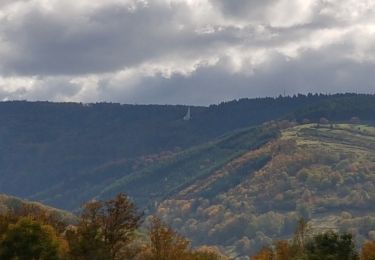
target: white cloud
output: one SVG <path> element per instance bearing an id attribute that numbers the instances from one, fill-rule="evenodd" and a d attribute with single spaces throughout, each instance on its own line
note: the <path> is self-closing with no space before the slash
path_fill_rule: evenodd
<path id="1" fill-rule="evenodd" d="M 375 92 L 363 79 L 372 79 L 372 69 L 375 61 L 375 2 L 370 0 L 216 0 L 108 0 L 104 1 L 74 0 L 20 0 L 16 1 L 2 1 L 0 5 L 0 99 L 35 99 L 86 101 L 110 101 L 146 103 L 188 103 L 203 104 L 244 96 L 278 95 L 281 87 L 293 92 L 319 91 L 329 88 L 331 92 L 350 91 Z M 355 84 L 356 79 L 363 84 Z"/>

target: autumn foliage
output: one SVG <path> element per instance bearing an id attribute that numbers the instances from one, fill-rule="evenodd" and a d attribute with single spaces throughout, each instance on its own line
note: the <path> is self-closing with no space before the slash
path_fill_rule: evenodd
<path id="1" fill-rule="evenodd" d="M 147 233 L 141 230 L 142 214 L 138 212 L 134 203 L 123 194 L 118 194 L 115 198 L 105 201 L 91 201 L 84 205 L 78 221 L 75 225 L 68 225 L 60 221 L 58 216 L 52 215 L 47 211 L 26 204 L 15 211 L 10 211 L 0 216 L 0 259 L 15 259 L 26 260 L 30 259 L 47 260 L 121 260 L 125 259 L 142 260 L 215 260 L 226 259 L 213 249 L 205 249 L 193 250 L 188 240 L 174 231 L 157 217 L 151 217 Z"/>
<path id="2" fill-rule="evenodd" d="M 367 241 L 363 246 L 361 252 L 361 260 L 375 260 L 375 241 Z"/>
<path id="3" fill-rule="evenodd" d="M 301 220 L 298 225 L 293 239 L 289 241 L 287 240 L 282 240 L 277 242 L 272 246 L 261 250 L 250 259 L 257 260 L 320 260 L 324 259 L 341 260 L 373 260 L 375 255 L 375 241 L 369 241 L 364 244 L 360 254 L 357 251 L 352 234 L 348 233 L 338 233 L 331 230 L 320 233 L 314 233 L 314 230 L 308 229 L 305 221 Z"/>
<path id="4" fill-rule="evenodd" d="M 141 225 L 143 221 L 142 214 L 138 212 L 134 203 L 122 193 L 112 199 L 105 201 L 91 201 L 84 205 L 78 220 L 74 225 L 68 225 L 61 221 L 57 215 L 26 204 L 15 211 L 10 211 L 0 215 L 0 259 L 8 259 L 69 260 L 165 260 L 222 260 L 229 259 L 214 248 L 207 247 L 193 248 L 189 240 L 179 234 L 157 217 L 153 216 L 146 218 L 145 225 Z M 361 250 L 357 250 L 354 241 L 354 237 L 349 233 L 338 233 L 331 231 L 317 233 L 311 229 L 306 221 L 299 219 L 294 236 L 291 240 L 279 240 L 265 247 L 250 258 L 254 260 L 284 260 L 303 259 L 310 260 L 321 259 L 344 260 L 375 260 L 375 241 L 366 241 Z"/>

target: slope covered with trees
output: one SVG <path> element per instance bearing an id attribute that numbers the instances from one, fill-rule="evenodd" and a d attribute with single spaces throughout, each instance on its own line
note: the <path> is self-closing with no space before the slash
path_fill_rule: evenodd
<path id="1" fill-rule="evenodd" d="M 138 164 L 129 166 L 129 161 L 104 166 L 91 173 L 76 177 L 58 186 L 53 187 L 36 195 L 35 199 L 53 203 L 57 202 L 67 207 L 77 207 L 77 201 L 90 199 L 90 197 L 103 198 L 108 198 L 122 191 L 126 191 L 136 202 L 140 207 L 144 208 L 153 209 L 155 204 L 167 197 L 177 193 L 186 186 L 197 180 L 209 175 L 217 169 L 221 167 L 237 156 L 251 149 L 254 149 L 277 137 L 279 131 L 275 130 L 267 130 L 260 127 L 253 128 L 236 131 L 211 142 L 181 151 L 167 154 L 158 157 L 152 160 L 148 163 Z M 262 158 L 251 167 L 260 167 L 266 162 L 267 158 Z M 235 182 L 238 183 L 242 180 L 240 174 Z M 115 173 L 111 177 L 109 173 Z M 106 173 L 106 177 L 101 175 Z M 124 171 L 126 168 L 129 172 Z"/>
<path id="2" fill-rule="evenodd" d="M 227 163 L 205 178 L 198 180 L 174 195 L 164 200 L 158 207 L 157 211 L 164 220 L 198 244 L 220 245 L 234 255 L 250 255 L 265 245 L 270 245 L 276 240 L 291 236 L 297 221 L 301 216 L 309 220 L 313 227 L 324 230 L 329 229 L 352 232 L 359 243 L 367 239 L 374 239 L 375 231 L 375 173 L 375 128 L 367 125 L 331 124 L 324 125 L 314 124 L 306 124 L 283 129 L 279 137 L 256 149 L 250 149 Z M 271 123 L 264 126 L 272 129 L 281 127 Z M 258 167 L 253 167 L 260 161 L 264 162 Z M 241 181 L 236 182 L 238 176 L 242 176 Z"/>
<path id="3" fill-rule="evenodd" d="M 48 217 L 49 210 L 42 208 L 38 211 L 31 211 L 27 204 L 23 204 L 22 211 L 10 209 L 0 214 L 0 259 L 79 260 L 198 260 L 231 260 L 216 247 L 192 247 L 190 241 L 167 225 L 157 217 L 151 216 L 144 219 L 134 203 L 126 196 L 121 193 L 106 201 L 90 201 L 83 205 L 82 210 L 74 224 L 70 225 L 55 218 Z M 296 225 L 294 234 L 292 239 L 275 241 L 272 245 L 267 246 L 251 256 L 253 260 L 333 259 L 342 260 L 373 260 L 375 240 L 366 241 L 360 250 L 354 240 L 352 234 L 347 232 L 321 231 L 312 228 L 304 219 L 300 219 Z M 146 225 L 140 225 L 144 221 Z"/>
<path id="4" fill-rule="evenodd" d="M 38 202 L 24 200 L 13 196 L 9 196 L 4 194 L 0 194 L 0 215 L 8 214 L 6 213 L 11 212 L 17 215 L 21 216 L 25 216 L 31 214 L 39 217 L 45 219 L 50 219 L 56 222 L 59 222 L 67 224 L 74 224 L 77 220 L 76 216 L 70 212 L 55 208 L 42 204 Z"/>
<path id="5" fill-rule="evenodd" d="M 375 165 L 375 96 L 346 94 L 332 96 L 318 95 L 242 100 L 205 107 L 191 107 L 193 119 L 186 121 L 182 119 L 187 110 L 185 106 L 134 106 L 114 104 L 70 104 L 11 102 L 0 103 L 0 191 L 43 202 L 47 204 L 75 211 L 86 201 L 109 199 L 121 192 L 127 193 L 146 214 L 157 213 L 162 220 L 192 241 L 192 245 L 215 245 L 228 254 L 246 256 L 254 254 L 263 246 L 273 245 L 274 241 L 291 237 L 297 221 L 302 215 L 317 230 L 333 230 L 353 233 L 356 241 L 360 246 L 366 239 L 374 239 L 375 225 L 374 207 L 375 203 L 374 179 Z M 28 228 L 49 233 L 34 223 L 21 221 L 11 223 L 21 230 Z M 9 208 L 0 205 L 0 210 Z"/>
<path id="6" fill-rule="evenodd" d="M 291 97 L 243 99 L 205 107 L 191 107 L 192 119 L 188 121 L 181 120 L 187 111 L 187 106 L 125 105 L 106 103 L 92 104 L 35 102 L 0 102 L 0 192 L 42 201 L 50 205 L 72 210 L 77 209 L 85 201 L 97 196 L 111 196 L 116 191 L 126 191 L 130 184 L 138 183 L 132 178 L 136 175 L 140 186 L 145 179 L 144 198 L 136 198 L 142 206 L 166 194 L 148 197 L 153 191 L 148 189 L 145 172 L 164 171 L 162 164 L 170 165 L 167 175 L 182 168 L 180 177 L 184 171 L 195 172 L 193 178 L 200 176 L 202 172 L 192 168 L 188 171 L 188 164 L 197 165 L 191 155 L 207 154 L 203 149 L 210 149 L 209 142 L 220 142 L 224 134 L 280 118 L 314 121 L 323 116 L 337 120 L 347 120 L 354 115 L 364 121 L 373 121 L 375 113 L 375 95 L 340 94 L 338 95 L 300 95 Z M 203 160 L 207 160 L 205 167 L 201 162 L 207 174 L 224 163 L 237 152 L 233 145 L 229 150 L 213 148 Z M 181 183 L 177 182 L 163 190 L 167 193 L 187 183 L 183 177 Z M 171 166 L 171 160 L 184 161 L 185 166 Z"/>
<path id="7" fill-rule="evenodd" d="M 0 258 L 5 260 L 12 259 L 69 260 L 177 260 L 226 260 L 226 257 L 213 248 L 192 248 L 189 241 L 177 233 L 156 217 L 149 217 L 147 227 L 140 227 L 144 219 L 134 203 L 124 194 L 118 194 L 114 198 L 104 201 L 91 201 L 83 205 L 81 213 L 74 223 L 70 225 L 51 215 L 51 210 L 39 204 L 37 211 L 29 206 L 35 203 L 24 203 L 16 208 L 9 208 L 0 213 Z"/>

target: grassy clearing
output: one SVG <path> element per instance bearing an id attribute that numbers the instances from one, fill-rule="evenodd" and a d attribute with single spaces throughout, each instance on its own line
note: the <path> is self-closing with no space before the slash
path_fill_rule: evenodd
<path id="1" fill-rule="evenodd" d="M 375 127 L 367 125 L 334 124 L 333 125 L 321 126 L 317 127 L 317 124 L 308 124 L 304 125 L 301 125 L 282 131 L 282 139 L 292 139 L 296 140 L 297 144 L 302 145 L 311 145 L 318 144 L 324 142 L 325 145 L 333 144 L 334 146 L 339 145 L 343 145 L 347 146 L 364 148 L 369 149 L 374 149 L 375 143 Z"/>

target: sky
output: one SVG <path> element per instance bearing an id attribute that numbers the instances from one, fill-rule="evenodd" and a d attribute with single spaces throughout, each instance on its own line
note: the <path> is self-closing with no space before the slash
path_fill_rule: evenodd
<path id="1" fill-rule="evenodd" d="M 0 0 L 0 100 L 43 100 L 65 102 L 114 102 L 136 104 L 179 104 L 206 105 L 234 99 L 249 97 L 277 96 L 284 93 L 291 95 L 299 93 L 337 93 L 342 92 L 375 93 L 375 0 L 369 0 L 53 0 Z"/>

